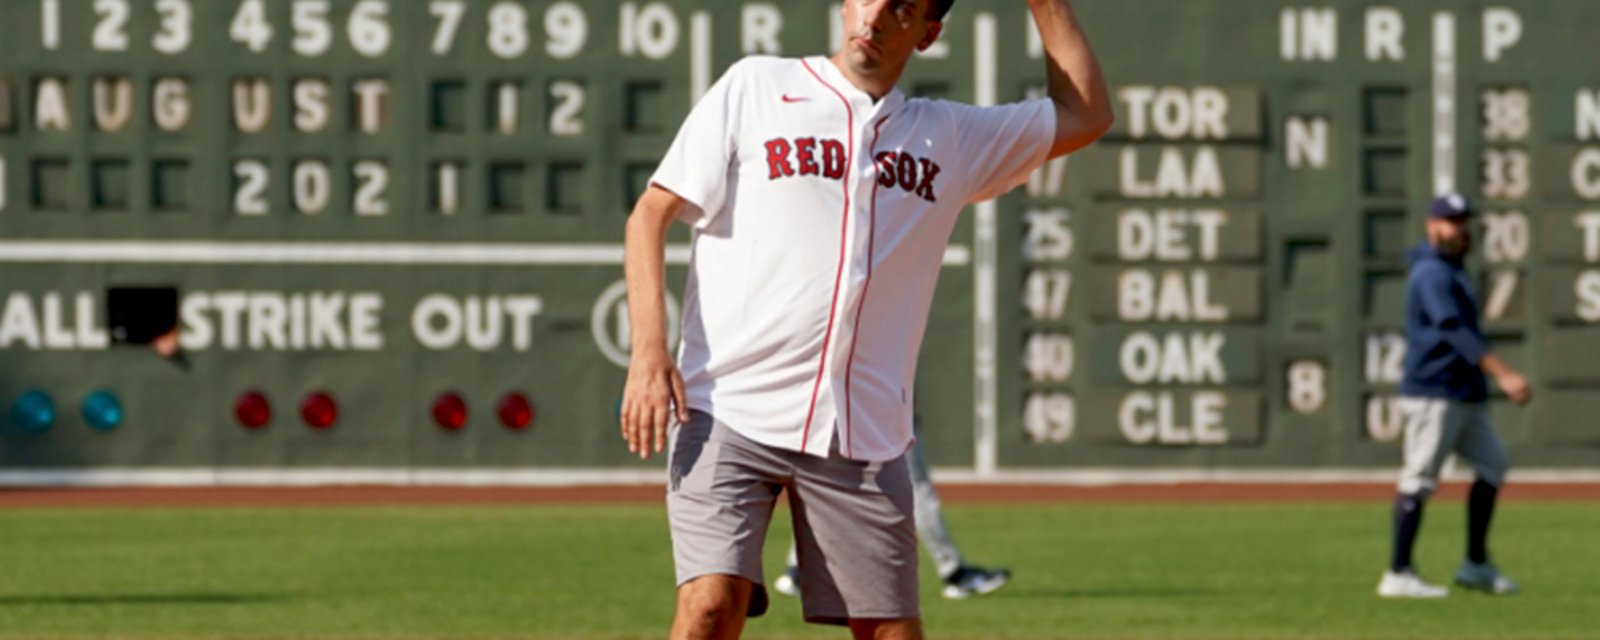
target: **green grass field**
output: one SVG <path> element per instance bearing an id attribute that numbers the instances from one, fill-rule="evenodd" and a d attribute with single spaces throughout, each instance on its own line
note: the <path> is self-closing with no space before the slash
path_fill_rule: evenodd
<path id="1" fill-rule="evenodd" d="M 0 638 L 642 638 L 663 636 L 672 609 L 671 562 L 663 511 L 660 506 L 575 506 L 567 507 L 50 510 L 0 510 Z M 1499 563 L 1524 584 L 1525 594 L 1501 599 L 1458 591 L 1442 602 L 1390 602 L 1372 595 L 1389 544 L 1386 504 L 950 506 L 947 512 L 963 549 L 976 561 L 1009 564 L 1018 572 L 1013 584 L 991 596 L 963 601 L 942 600 L 926 563 L 923 570 L 925 622 L 932 638 L 1600 638 L 1599 509 L 1589 504 L 1509 504 L 1502 506 L 1494 542 Z M 1443 500 L 1428 512 L 1418 558 L 1429 577 L 1445 580 L 1459 558 L 1464 526 L 1460 504 Z M 804 625 L 795 600 L 778 597 L 769 615 L 750 622 L 745 637 L 847 637 L 842 629 Z M 769 571 L 778 567 L 787 539 L 787 513 L 781 513 L 768 551 Z"/>

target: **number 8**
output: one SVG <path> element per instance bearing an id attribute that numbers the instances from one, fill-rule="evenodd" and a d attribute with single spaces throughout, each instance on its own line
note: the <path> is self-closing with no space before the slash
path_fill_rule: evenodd
<path id="1" fill-rule="evenodd" d="M 488 46 L 495 55 L 504 59 L 516 58 L 525 52 L 529 44 L 529 36 L 527 28 L 528 14 L 524 7 L 514 2 L 500 2 L 492 7 L 488 16 L 489 23 Z"/>
<path id="2" fill-rule="evenodd" d="M 1297 413 L 1308 414 L 1317 412 L 1325 406 L 1327 397 L 1326 367 L 1323 363 L 1313 360 L 1301 360 L 1291 363 L 1287 371 L 1288 401 L 1291 408 Z"/>

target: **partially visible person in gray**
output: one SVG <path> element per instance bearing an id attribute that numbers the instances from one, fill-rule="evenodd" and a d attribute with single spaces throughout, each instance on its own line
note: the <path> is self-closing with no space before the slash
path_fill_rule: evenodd
<path id="1" fill-rule="evenodd" d="M 1001 588 L 1010 580 L 1011 570 L 1005 567 L 988 568 L 967 563 L 954 541 L 943 515 L 939 496 L 932 482 L 928 463 L 920 440 L 916 440 L 907 456 L 910 463 L 917 534 L 921 545 L 931 558 L 944 585 L 940 594 L 949 599 L 959 599 L 991 593 Z M 773 583 L 774 590 L 784 595 L 798 596 L 800 592 L 800 578 L 796 546 L 791 543 L 786 562 L 786 570 Z"/>

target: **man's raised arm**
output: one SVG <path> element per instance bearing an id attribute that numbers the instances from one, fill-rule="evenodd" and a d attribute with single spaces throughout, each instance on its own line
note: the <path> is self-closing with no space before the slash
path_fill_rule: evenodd
<path id="1" fill-rule="evenodd" d="M 1057 122 L 1055 138 L 1050 153 L 1052 158 L 1067 154 L 1090 144 L 1110 128 L 1114 120 L 1110 98 L 1098 61 L 1068 0 L 1028 0 L 1044 46 L 1049 96 L 1055 103 Z"/>

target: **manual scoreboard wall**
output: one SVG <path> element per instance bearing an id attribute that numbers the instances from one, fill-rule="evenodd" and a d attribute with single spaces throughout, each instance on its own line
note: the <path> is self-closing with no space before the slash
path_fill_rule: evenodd
<path id="1" fill-rule="evenodd" d="M 622 222 L 691 104 L 728 65 L 744 55 L 827 53 L 841 40 L 836 4 L 823 2 L 483 0 L 14 0 L 0 5 L 0 264 L 0 462 L 9 467 L 564 468 L 633 466 L 613 430 L 629 345 L 620 264 Z M 1460 190 L 1481 205 L 1471 266 L 1493 347 L 1532 376 L 1536 402 L 1525 409 L 1494 398 L 1491 411 L 1520 465 L 1566 467 L 1600 463 L 1600 435 L 1583 420 L 1600 404 L 1600 81 L 1586 62 L 1600 54 L 1584 26 L 1600 23 L 1600 5 L 1581 1 L 1371 2 L 1081 0 L 1075 4 L 1101 57 L 1118 113 L 1117 127 L 1094 147 L 1044 166 L 1017 192 L 973 207 L 951 238 L 916 387 L 920 432 L 938 464 L 979 469 L 1379 467 L 1395 463 L 1405 250 L 1419 240 L 1423 208 L 1434 194 Z M 942 40 L 912 63 L 901 87 L 910 95 L 995 105 L 1042 94 L 1044 52 L 1024 2 L 965 0 L 950 14 Z M 111 290 L 176 291 L 177 359 L 130 340 L 109 304 Z M 689 236 L 674 231 L 668 280 L 681 285 Z"/>

